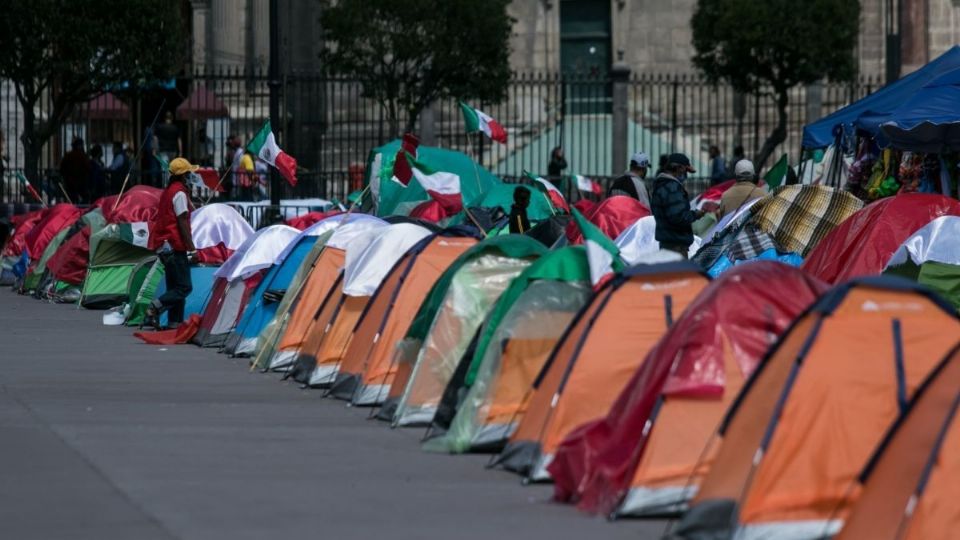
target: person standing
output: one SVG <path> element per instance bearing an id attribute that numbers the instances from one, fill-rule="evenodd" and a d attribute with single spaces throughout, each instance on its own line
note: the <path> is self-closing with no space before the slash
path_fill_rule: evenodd
<path id="1" fill-rule="evenodd" d="M 548 178 L 555 186 L 560 187 L 563 172 L 567 167 L 568 165 L 565 159 L 562 147 L 558 146 L 552 150 L 549 164 L 548 165 Z"/>
<path id="2" fill-rule="evenodd" d="M 169 165 L 170 180 L 159 201 L 156 223 L 148 243 L 149 248 L 156 251 L 164 269 L 167 289 L 165 293 L 153 301 L 147 309 L 144 325 L 159 328 L 159 317 L 164 312 L 168 312 L 168 327 L 175 328 L 183 322 L 186 299 L 192 290 L 190 270 L 190 259 L 195 255 L 196 249 L 193 242 L 190 220 L 191 210 L 187 177 L 199 168 L 183 158 L 174 158 Z"/>
<path id="3" fill-rule="evenodd" d="M 727 179 L 727 168 L 725 160 L 718 146 L 714 145 L 709 146 L 710 170 L 710 179 L 711 185 L 716 185 L 723 182 Z"/>
<path id="4" fill-rule="evenodd" d="M 655 237 L 662 249 L 676 252 L 686 259 L 690 245 L 693 243 L 693 235 L 692 224 L 703 216 L 704 212 L 691 210 L 689 196 L 683 185 L 688 173 L 695 172 L 687 156 L 680 153 L 670 155 L 666 168 L 654 181 L 650 208 L 656 222 L 655 229 Z"/>
<path id="5" fill-rule="evenodd" d="M 120 192 L 125 178 L 130 169 L 130 161 L 124 148 L 122 142 L 116 141 L 112 143 L 112 153 L 113 157 L 111 163 L 106 169 L 109 182 L 109 193 L 116 194 Z"/>
<path id="6" fill-rule="evenodd" d="M 650 164 L 649 156 L 642 152 L 637 152 L 631 157 L 627 173 L 618 178 L 612 183 L 607 195 L 609 197 L 618 195 L 632 197 L 648 208 L 650 208 L 650 199 L 646 188 L 645 181 Z"/>
<path id="7" fill-rule="evenodd" d="M 84 141 L 80 138 L 74 138 L 71 144 L 71 149 L 60 162 L 60 173 L 63 180 L 63 187 L 72 203 L 79 204 L 88 202 L 89 190 L 88 184 L 91 173 L 91 163 L 84 150 Z"/>
<path id="8" fill-rule="evenodd" d="M 530 230 L 530 224 L 527 212 L 530 202 L 531 193 L 529 189 L 524 186 L 517 186 L 514 190 L 513 196 L 514 198 L 514 204 L 512 205 L 509 217 L 509 232 L 512 234 L 523 234 Z"/>
<path id="9" fill-rule="evenodd" d="M 174 118 L 172 112 L 167 111 L 164 116 L 164 122 L 156 127 L 154 131 L 157 143 L 158 154 L 167 162 L 171 162 L 174 158 L 182 156 L 182 141 L 179 129 L 174 123 Z"/>
<path id="10" fill-rule="evenodd" d="M 95 201 L 106 194 L 107 186 L 105 168 L 103 160 L 103 147 L 99 144 L 94 144 L 91 148 L 89 153 L 90 165 L 90 177 L 89 181 L 90 197 L 90 202 Z"/>
<path id="11" fill-rule="evenodd" d="M 736 212 L 750 201 L 765 196 L 764 189 L 757 185 L 758 180 L 753 163 L 745 159 L 735 164 L 736 183 L 723 193 L 717 213 L 718 220 L 729 214 Z"/>

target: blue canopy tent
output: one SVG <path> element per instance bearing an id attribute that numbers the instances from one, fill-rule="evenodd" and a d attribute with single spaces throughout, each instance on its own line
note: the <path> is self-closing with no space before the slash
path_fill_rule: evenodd
<path id="1" fill-rule="evenodd" d="M 960 68 L 944 74 L 918 91 L 909 99 L 885 117 L 879 127 L 882 135 L 879 139 L 881 146 L 895 148 L 901 150 L 928 153 L 939 153 L 945 151 L 960 150 Z"/>
<path id="2" fill-rule="evenodd" d="M 804 127 L 802 144 L 805 149 L 815 149 L 824 148 L 834 143 L 839 134 L 843 139 L 852 136 L 858 127 L 875 135 L 879 132 L 879 126 L 887 115 L 910 98 L 917 92 L 937 78 L 960 67 L 960 46 L 954 46 L 943 54 L 918 70 L 864 98 Z M 862 117 L 863 121 L 858 125 Z"/>

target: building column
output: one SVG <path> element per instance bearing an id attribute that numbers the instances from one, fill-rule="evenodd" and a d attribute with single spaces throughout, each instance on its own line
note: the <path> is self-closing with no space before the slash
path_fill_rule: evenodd
<path id="1" fill-rule="evenodd" d="M 210 17 L 211 11 L 210 0 L 191 0 L 192 16 L 192 45 L 191 58 L 194 69 L 203 69 L 206 65 L 208 61 L 208 52 L 210 48 Z"/>
<path id="2" fill-rule="evenodd" d="M 629 153 L 628 144 L 629 109 L 628 98 L 628 91 L 630 72 L 629 68 L 620 57 L 613 65 L 611 69 L 612 88 L 612 96 L 611 171 L 621 171 L 627 162 Z"/>

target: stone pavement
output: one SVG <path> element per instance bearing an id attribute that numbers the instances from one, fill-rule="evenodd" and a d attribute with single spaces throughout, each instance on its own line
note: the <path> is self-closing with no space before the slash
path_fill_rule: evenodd
<path id="1" fill-rule="evenodd" d="M 486 456 L 448 456 L 423 453 L 418 446 L 421 430 L 392 430 L 379 421 L 367 419 L 367 412 L 278 381 L 278 376 L 247 372 L 246 362 L 192 346 L 157 347 L 139 343 L 127 328 L 103 327 L 100 313 L 49 304 L 1 290 L 0 299 L 0 539 L 265 539 L 270 538 L 513 539 L 659 538 L 664 522 L 628 521 L 613 523 L 549 502 L 549 486 L 523 487 L 511 473 L 485 470 Z"/>

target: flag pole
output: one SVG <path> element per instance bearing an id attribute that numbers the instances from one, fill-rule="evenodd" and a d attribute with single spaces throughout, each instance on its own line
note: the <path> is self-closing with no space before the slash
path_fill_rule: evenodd
<path id="1" fill-rule="evenodd" d="M 25 186 L 28 192 L 40 203 L 43 208 L 47 208 L 47 204 L 45 203 L 40 195 L 21 172 L 17 171 L 15 174 L 21 182 L 23 186 Z"/>
<path id="2" fill-rule="evenodd" d="M 113 207 L 115 211 L 124 192 L 133 169 L 133 164 L 137 163 L 139 160 L 146 143 L 147 139 L 146 136 L 141 143 L 135 156 L 133 163 L 125 176 L 121 188 Z M 151 135 L 167 99 L 164 96 L 150 125 L 150 129 Z"/>

